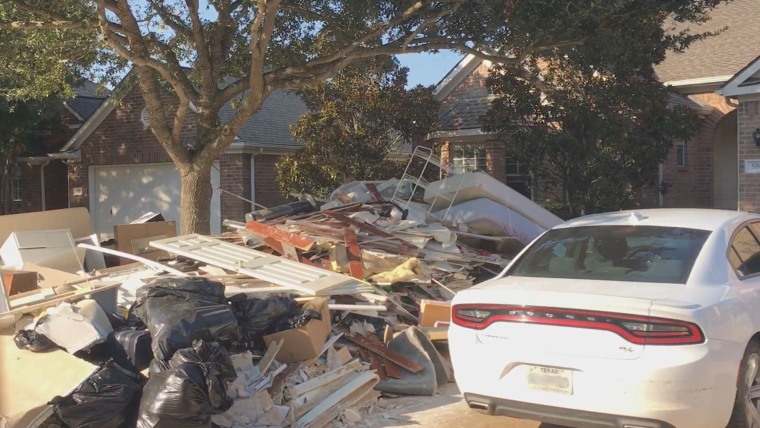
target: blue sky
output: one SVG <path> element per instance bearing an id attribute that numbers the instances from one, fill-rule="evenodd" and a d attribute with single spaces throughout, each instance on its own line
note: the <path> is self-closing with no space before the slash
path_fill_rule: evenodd
<path id="1" fill-rule="evenodd" d="M 464 55 L 448 51 L 442 51 L 436 54 L 418 53 L 397 55 L 401 65 L 410 68 L 408 85 L 411 87 L 421 84 L 426 86 L 437 84 L 454 66 Z"/>

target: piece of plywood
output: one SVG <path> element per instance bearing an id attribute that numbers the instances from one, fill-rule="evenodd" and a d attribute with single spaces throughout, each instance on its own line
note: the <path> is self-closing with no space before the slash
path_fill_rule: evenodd
<path id="1" fill-rule="evenodd" d="M 74 238 L 80 238 L 88 236 L 94 233 L 91 222 L 89 213 L 86 208 L 78 207 L 80 208 L 73 208 L 0 216 L 0 242 L 4 242 L 12 232 L 63 229 L 69 229 Z"/>
<path id="2" fill-rule="evenodd" d="M 12 428 L 34 426 L 52 413 L 52 406 L 47 405 L 48 401 L 57 396 L 66 396 L 84 381 L 96 370 L 97 366 L 75 357 L 62 350 L 39 353 L 18 349 L 15 344 L 11 332 L 5 331 L 0 336 L 0 398 L 0 419 L 6 418 Z"/>
<path id="3" fill-rule="evenodd" d="M 151 242 L 151 246 L 179 255 L 270 282 L 274 284 L 290 288 L 309 295 L 331 295 L 331 289 L 338 288 L 342 290 L 350 286 L 362 287 L 364 284 L 349 276 L 272 255 L 266 253 L 198 234 L 192 234 Z"/>
<path id="4" fill-rule="evenodd" d="M 162 251 L 158 251 L 149 246 L 150 241 L 173 237 L 177 235 L 176 221 L 162 221 L 136 224 L 114 225 L 114 235 L 116 242 L 116 250 L 139 256 L 156 261 L 161 257 L 165 257 L 166 253 Z M 123 259 L 120 264 L 128 264 L 129 260 Z"/>

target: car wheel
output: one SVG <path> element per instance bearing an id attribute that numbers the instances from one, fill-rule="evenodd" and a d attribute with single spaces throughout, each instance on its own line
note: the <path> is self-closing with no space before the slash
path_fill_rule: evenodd
<path id="1" fill-rule="evenodd" d="M 748 346 L 743 357 L 738 377 L 737 394 L 731 418 L 727 428 L 760 428 L 760 346 L 757 342 L 753 341 Z"/>

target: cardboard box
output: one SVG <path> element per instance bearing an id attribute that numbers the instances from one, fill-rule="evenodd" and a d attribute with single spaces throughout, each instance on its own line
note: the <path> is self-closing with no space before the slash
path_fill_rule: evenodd
<path id="1" fill-rule="evenodd" d="M 276 360 L 282 363 L 287 363 L 298 362 L 316 358 L 320 353 L 326 342 L 332 328 L 328 304 L 326 299 L 322 298 L 316 298 L 305 304 L 304 308 L 317 310 L 323 315 L 321 320 L 311 320 L 304 326 L 295 329 L 291 329 L 265 336 L 264 337 L 265 344 L 269 347 L 271 343 L 279 340 L 284 339 L 284 344 L 276 356 Z"/>
<path id="2" fill-rule="evenodd" d="M 451 301 L 439 301 L 422 299 L 420 302 L 420 308 L 419 327 L 435 327 L 435 323 L 440 321 L 443 322 L 450 322 L 451 318 Z"/>
<path id="3" fill-rule="evenodd" d="M 2 270 L 0 273 L 2 277 L 5 288 L 6 295 L 11 296 L 22 293 L 36 290 L 38 287 L 37 282 L 38 276 L 36 272 L 11 270 L 10 270 Z"/>
<path id="4" fill-rule="evenodd" d="M 11 233 L 0 249 L 0 256 L 5 264 L 20 270 L 25 263 L 30 263 L 71 273 L 75 273 L 83 269 L 82 264 L 85 258 L 86 250 L 74 247 L 74 240 L 69 230 L 42 230 L 38 231 L 24 231 Z"/>
<path id="5" fill-rule="evenodd" d="M 136 224 L 114 225 L 114 233 L 117 250 L 156 261 L 160 258 L 168 255 L 165 251 L 157 250 L 149 246 L 149 242 L 153 241 L 177 236 L 176 221 L 160 221 Z M 120 264 L 133 263 L 132 260 L 123 259 Z"/>

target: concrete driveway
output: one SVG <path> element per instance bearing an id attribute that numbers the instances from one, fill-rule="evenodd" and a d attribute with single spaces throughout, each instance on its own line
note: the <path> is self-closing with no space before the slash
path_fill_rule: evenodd
<path id="1" fill-rule="evenodd" d="M 564 428 L 559 426 L 530 421 L 510 418 L 499 416 L 489 416 L 468 408 L 454 383 L 449 383 L 440 390 L 439 394 L 433 397 L 405 397 L 394 399 L 381 399 L 380 406 L 385 406 L 377 409 L 370 420 L 366 421 L 368 426 L 377 427 L 416 428 L 423 427 L 448 428 L 497 428 Z"/>

